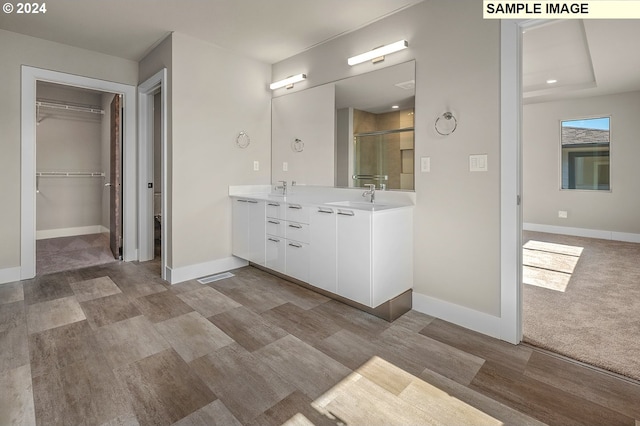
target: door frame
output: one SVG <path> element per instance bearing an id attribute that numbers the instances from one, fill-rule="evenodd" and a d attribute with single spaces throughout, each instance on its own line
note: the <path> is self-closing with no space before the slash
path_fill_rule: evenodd
<path id="1" fill-rule="evenodd" d="M 516 345 L 523 338 L 522 263 L 522 100 L 522 35 L 524 30 L 550 22 L 547 20 L 502 20 L 500 31 L 500 81 L 501 195 L 501 244 L 501 338 Z"/>
<path id="2" fill-rule="evenodd" d="M 122 178 L 123 226 L 123 261 L 137 261 L 137 218 L 136 109 L 136 95 L 135 86 L 128 85 L 54 71 L 23 65 L 21 71 L 21 214 L 20 280 L 31 279 L 36 275 L 36 178 L 36 81 L 44 81 L 64 85 L 84 88 L 123 95 L 124 120 L 123 127 L 123 174 Z"/>
<path id="3" fill-rule="evenodd" d="M 139 177 L 140 187 L 138 220 L 139 224 L 139 259 L 142 261 L 154 259 L 154 251 L 153 188 L 147 188 L 147 183 L 154 181 L 154 113 L 154 95 L 160 89 L 161 103 L 161 189 L 161 272 L 162 279 L 166 281 L 167 269 L 167 218 L 168 214 L 167 197 L 167 94 L 167 69 L 163 68 L 138 86 L 139 158 Z"/>

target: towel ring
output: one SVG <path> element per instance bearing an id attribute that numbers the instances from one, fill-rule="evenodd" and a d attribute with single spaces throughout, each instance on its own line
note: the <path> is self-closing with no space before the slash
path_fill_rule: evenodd
<path id="1" fill-rule="evenodd" d="M 297 138 L 292 142 L 291 147 L 294 152 L 302 152 L 304 149 L 304 142 L 301 140 Z"/>
<path id="2" fill-rule="evenodd" d="M 240 131 L 236 138 L 236 139 L 235 143 L 238 148 L 242 148 L 243 149 L 248 147 L 250 143 L 250 139 L 249 135 L 245 132 L 244 131 Z"/>
<path id="3" fill-rule="evenodd" d="M 445 136 L 452 134 L 456 130 L 457 126 L 457 120 L 454 115 L 450 112 L 446 112 L 436 119 L 435 124 L 435 129 L 438 134 Z"/>

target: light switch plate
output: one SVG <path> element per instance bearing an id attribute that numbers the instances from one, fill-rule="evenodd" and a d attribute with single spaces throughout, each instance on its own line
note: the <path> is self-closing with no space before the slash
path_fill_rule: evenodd
<path id="1" fill-rule="evenodd" d="M 488 162 L 486 154 L 482 154 L 478 155 L 469 155 L 469 170 L 472 172 L 484 172 L 488 171 Z"/>
<path id="2" fill-rule="evenodd" d="M 259 161 L 254 161 L 253 164 L 253 170 L 255 171 L 259 171 Z"/>
<path id="3" fill-rule="evenodd" d="M 288 162 L 283 162 L 282 170 L 284 171 L 288 171 Z"/>
<path id="4" fill-rule="evenodd" d="M 421 172 L 430 172 L 430 157 L 421 157 Z"/>

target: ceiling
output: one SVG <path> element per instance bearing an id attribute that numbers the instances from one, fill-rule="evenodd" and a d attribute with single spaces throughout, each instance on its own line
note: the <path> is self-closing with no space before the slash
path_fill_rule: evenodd
<path id="1" fill-rule="evenodd" d="M 640 90 L 640 55 L 635 54 L 640 36 L 640 20 L 563 20 L 550 22 L 526 30 L 523 36 L 523 94 L 525 103 L 541 102 L 566 98 L 585 97 Z M 554 83 L 547 83 L 547 80 L 558 80 Z"/>
<path id="2" fill-rule="evenodd" d="M 171 32 L 179 32 L 243 54 L 261 61 L 272 64 L 421 2 L 421 0 L 136 0 L 58 0 L 47 3 L 47 14 L 25 15 L 0 13 L 0 28 L 11 31 L 132 60 L 138 61 Z"/>
<path id="3" fill-rule="evenodd" d="M 275 63 L 423 1 L 418 0 L 152 0 L 57 0 L 47 4 L 47 14 L 33 15 L 0 14 L 0 28 L 11 31 L 132 60 L 138 61 L 170 33 L 177 31 L 270 64 Z M 640 90 L 640 55 L 635 54 L 640 36 L 640 20 L 561 20 L 549 22 L 526 31 L 523 38 L 523 82 L 525 103 L 539 102 L 569 97 L 581 97 Z M 547 79 L 556 79 L 558 83 L 548 84 Z"/>

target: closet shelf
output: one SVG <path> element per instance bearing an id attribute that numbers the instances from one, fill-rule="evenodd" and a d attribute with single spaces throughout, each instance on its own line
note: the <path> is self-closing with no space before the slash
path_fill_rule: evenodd
<path id="1" fill-rule="evenodd" d="M 46 101 L 42 100 L 40 101 L 36 101 L 36 106 L 42 108 L 47 108 L 52 109 L 63 110 L 71 112 L 80 112 L 97 114 L 104 115 L 104 110 L 100 108 L 92 106 L 88 106 L 58 102 Z"/>
<path id="2" fill-rule="evenodd" d="M 36 172 L 36 177 L 105 177 L 105 172 Z"/>

